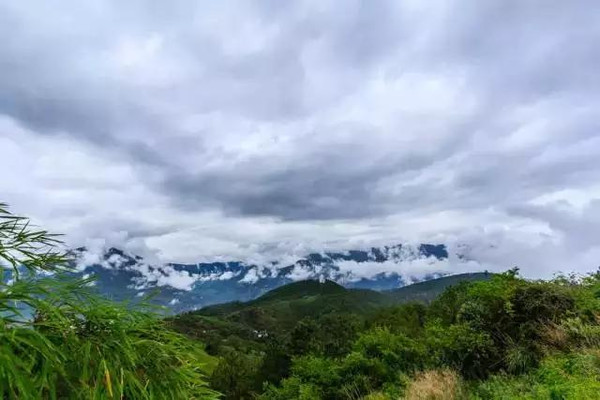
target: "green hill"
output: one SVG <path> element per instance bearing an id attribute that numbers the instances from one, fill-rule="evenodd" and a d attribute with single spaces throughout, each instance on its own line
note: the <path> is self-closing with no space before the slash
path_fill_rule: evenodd
<path id="1" fill-rule="evenodd" d="M 252 301 L 244 303 L 237 302 L 207 307 L 192 313 L 197 316 L 218 317 L 230 322 L 244 325 L 258 330 L 271 332 L 290 329 L 299 321 L 306 317 L 318 318 L 320 316 L 331 313 L 351 313 L 363 315 L 383 306 L 394 304 L 390 295 L 370 290 L 354 289 L 347 289 L 331 281 L 320 282 L 309 280 L 289 284 L 276 289 Z"/>
<path id="2" fill-rule="evenodd" d="M 315 280 L 300 281 L 288 284 L 271 291 L 256 299 L 248 302 L 234 302 L 205 307 L 199 310 L 182 314 L 171 319 L 172 324 L 178 331 L 199 339 L 208 344 L 208 349 L 221 346 L 240 348 L 260 348 L 265 334 L 273 336 L 285 336 L 302 320 L 308 318 L 317 320 L 322 317 L 334 315 L 351 315 L 365 321 L 378 311 L 398 304 L 413 302 L 428 303 L 437 297 L 447 288 L 464 281 L 475 281 L 488 279 L 492 274 L 482 273 L 455 275 L 418 283 L 394 290 L 383 292 L 360 289 L 348 289 L 331 281 L 320 282 Z"/>
<path id="3" fill-rule="evenodd" d="M 462 282 L 470 282 L 486 280 L 492 278 L 493 274 L 486 272 L 478 273 L 467 273 L 447 276 L 440 278 L 421 282 L 396 289 L 384 292 L 393 298 L 394 303 L 419 302 L 423 302 L 428 303 L 432 301 L 444 292 L 448 287 L 457 285 Z"/>
<path id="4" fill-rule="evenodd" d="M 319 295 L 328 295 L 345 292 L 347 290 L 344 287 L 332 281 L 327 280 L 322 283 L 316 280 L 306 280 L 288 284 L 275 289 L 252 301 L 250 303 L 256 304 L 275 301 L 298 299 L 303 297 Z"/>

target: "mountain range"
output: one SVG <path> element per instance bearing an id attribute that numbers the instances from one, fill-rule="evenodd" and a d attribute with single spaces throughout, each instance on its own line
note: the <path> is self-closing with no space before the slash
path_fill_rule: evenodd
<path id="1" fill-rule="evenodd" d="M 401 244 L 361 250 L 351 250 L 344 252 L 311 253 L 288 265 L 277 262 L 262 264 L 251 264 L 238 261 L 189 264 L 175 263 L 152 265 L 141 257 L 113 247 L 99 254 L 94 254 L 84 247 L 73 250 L 75 275 L 83 277 L 95 277 L 93 284 L 103 294 L 116 300 L 130 300 L 147 299 L 153 303 L 164 306 L 174 313 L 198 309 L 210 305 L 236 301 L 246 301 L 254 299 L 271 290 L 289 283 L 308 279 L 334 282 L 346 288 L 388 290 L 458 272 L 449 270 L 448 258 L 452 256 L 458 260 L 464 260 L 461 255 L 450 255 L 446 246 L 442 244 L 405 245 Z"/>

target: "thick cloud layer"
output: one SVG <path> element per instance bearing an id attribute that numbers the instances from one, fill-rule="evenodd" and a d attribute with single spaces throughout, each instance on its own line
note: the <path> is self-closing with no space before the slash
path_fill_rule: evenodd
<path id="1" fill-rule="evenodd" d="M 26 2 L 9 0 L 0 5 L 0 193 L 17 211 L 33 215 L 36 221 L 66 234 L 69 244 L 111 243 L 166 260 L 195 261 L 218 258 L 294 258 L 311 250 L 338 249 L 411 241 L 437 241 L 468 248 L 475 260 L 499 268 L 520 265 L 529 276 L 549 276 L 556 270 L 589 271 L 600 265 L 598 233 L 600 190 L 600 141 L 599 6 L 593 1 L 406 1 L 194 2 L 98 1 Z"/>

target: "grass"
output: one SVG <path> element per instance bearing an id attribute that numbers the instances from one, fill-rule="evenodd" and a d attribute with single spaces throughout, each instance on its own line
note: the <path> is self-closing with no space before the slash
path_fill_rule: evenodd
<path id="1" fill-rule="evenodd" d="M 431 370 L 419 372 L 407 387 L 404 397 L 405 400 L 455 400 L 464 398 L 464 394 L 463 390 L 462 381 L 459 375 L 454 371 L 447 369 L 441 370 Z"/>

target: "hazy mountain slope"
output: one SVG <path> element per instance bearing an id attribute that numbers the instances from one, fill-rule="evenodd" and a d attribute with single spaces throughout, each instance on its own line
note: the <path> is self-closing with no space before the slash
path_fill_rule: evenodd
<path id="1" fill-rule="evenodd" d="M 383 292 L 392 297 L 395 303 L 412 302 L 429 302 L 433 300 L 449 287 L 465 281 L 477 281 L 490 279 L 493 274 L 486 272 L 472 273 L 452 275 L 426 281 L 420 282 L 396 289 Z"/>
<path id="2" fill-rule="evenodd" d="M 249 301 L 285 284 L 308 279 L 331 280 L 347 288 L 357 288 L 381 290 L 395 289 L 413 282 L 437 278 L 449 272 L 449 259 L 462 260 L 461 255 L 450 255 L 444 245 L 420 244 L 387 246 L 365 250 L 352 250 L 345 252 L 330 252 L 310 254 L 288 265 L 273 262 L 262 264 L 247 264 L 240 261 L 187 264 L 174 263 L 161 265 L 154 265 L 137 256 L 113 247 L 100 254 L 93 254 L 85 248 L 74 250 L 76 275 L 96 277 L 96 288 L 106 296 L 119 300 L 136 300 L 151 294 L 153 303 L 165 306 L 174 313 L 197 309 L 208 305 L 239 301 Z"/>

